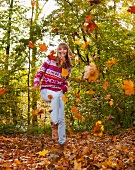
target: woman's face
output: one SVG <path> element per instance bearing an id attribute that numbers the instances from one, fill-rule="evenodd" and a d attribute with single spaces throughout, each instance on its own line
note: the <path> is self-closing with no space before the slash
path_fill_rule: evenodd
<path id="1" fill-rule="evenodd" d="M 63 47 L 59 47 L 58 52 L 60 59 L 64 61 L 66 60 L 65 56 L 66 56 L 68 52 L 67 48 Z"/>

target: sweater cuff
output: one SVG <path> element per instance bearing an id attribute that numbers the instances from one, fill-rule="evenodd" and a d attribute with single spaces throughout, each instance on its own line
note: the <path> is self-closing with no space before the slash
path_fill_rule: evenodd
<path id="1" fill-rule="evenodd" d="M 63 92 L 63 93 L 67 92 L 67 87 L 66 86 L 62 86 L 61 88 Z"/>

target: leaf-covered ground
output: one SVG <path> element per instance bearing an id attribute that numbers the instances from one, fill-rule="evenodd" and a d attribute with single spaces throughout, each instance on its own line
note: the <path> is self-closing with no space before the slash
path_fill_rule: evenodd
<path id="1" fill-rule="evenodd" d="M 128 129 L 127 131 L 116 136 L 112 136 L 105 134 L 101 137 L 96 137 L 91 133 L 86 132 L 67 137 L 67 141 L 64 152 L 60 155 L 57 154 L 58 148 L 57 144 L 54 145 L 53 141 L 52 141 L 50 136 L 46 135 L 29 135 L 25 134 L 13 135 L 6 135 L 0 136 L 0 170 L 37 170 L 35 169 L 44 170 L 88 170 L 94 170 L 98 169 L 103 170 L 135 170 L 135 129 Z"/>

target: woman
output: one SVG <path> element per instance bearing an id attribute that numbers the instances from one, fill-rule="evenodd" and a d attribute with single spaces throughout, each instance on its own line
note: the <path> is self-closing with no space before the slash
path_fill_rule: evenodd
<path id="1" fill-rule="evenodd" d="M 70 57 L 72 54 L 71 50 L 70 49 L 66 43 L 60 43 L 58 46 L 57 51 L 57 55 L 55 59 L 54 60 L 54 56 L 52 57 L 53 59 L 51 59 L 52 53 L 52 51 L 48 57 L 47 61 L 43 63 L 43 65 L 41 67 L 39 72 L 37 72 L 34 78 L 34 86 L 39 86 L 40 84 L 41 78 L 42 80 L 40 89 L 41 97 L 46 101 L 51 102 L 51 117 L 52 135 L 52 139 L 58 139 L 61 149 L 64 147 L 64 144 L 66 140 L 65 124 L 64 113 L 64 103 L 62 99 L 64 93 L 68 91 L 68 85 L 67 81 L 70 73 L 71 71 L 71 62 Z M 68 74 L 67 77 L 63 77 L 62 73 L 62 69 L 66 69 L 68 70 Z"/>

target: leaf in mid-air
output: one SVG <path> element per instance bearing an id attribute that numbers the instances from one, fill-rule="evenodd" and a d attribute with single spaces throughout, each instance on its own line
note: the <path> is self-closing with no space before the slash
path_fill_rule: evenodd
<path id="1" fill-rule="evenodd" d="M 108 85 L 109 84 L 107 80 L 102 86 L 104 90 L 107 90 L 108 86 Z"/>
<path id="2" fill-rule="evenodd" d="M 135 6 L 130 6 L 128 10 L 126 11 L 133 13 L 135 13 Z"/>
<path id="3" fill-rule="evenodd" d="M 0 91 L 1 96 L 2 95 L 5 94 L 7 89 L 5 88 L 1 88 Z"/>
<path id="4" fill-rule="evenodd" d="M 29 40 L 28 45 L 30 48 L 34 48 L 34 44 L 30 41 Z"/>
<path id="5" fill-rule="evenodd" d="M 73 113 L 77 113 L 78 111 L 78 110 L 74 105 L 71 109 L 71 110 Z"/>
<path id="6" fill-rule="evenodd" d="M 63 95 L 62 99 L 64 102 L 65 104 L 67 101 L 67 99 L 65 95 Z"/>
<path id="7" fill-rule="evenodd" d="M 36 5 L 36 1 L 31 1 L 32 8 L 33 7 Z"/>
<path id="8" fill-rule="evenodd" d="M 94 127 L 94 136 L 102 136 L 104 130 L 104 126 L 103 126 L 101 121 L 97 121 Z"/>
<path id="9" fill-rule="evenodd" d="M 41 44 L 39 42 L 39 47 L 41 52 L 46 52 L 48 48 L 48 45 L 47 47 L 45 43 Z"/>
<path id="10" fill-rule="evenodd" d="M 48 56 L 49 59 L 52 60 L 56 61 L 56 56 L 55 55 L 56 53 L 53 49 Z"/>
<path id="11" fill-rule="evenodd" d="M 53 99 L 53 96 L 52 95 L 48 95 L 48 99 L 51 100 Z"/>
<path id="12" fill-rule="evenodd" d="M 129 95 L 134 94 L 135 94 L 134 89 L 134 83 L 130 80 L 123 80 L 123 84 L 125 85 L 122 85 L 122 89 L 126 90 L 125 91 L 125 94 Z"/>
<path id="13" fill-rule="evenodd" d="M 114 59 L 111 60 L 106 63 L 110 66 L 110 67 L 116 63 L 118 62 L 118 60 L 114 58 Z"/>
<path id="14" fill-rule="evenodd" d="M 68 75 L 68 70 L 64 68 L 62 68 L 62 77 L 65 77 L 65 79 Z"/>

